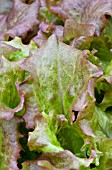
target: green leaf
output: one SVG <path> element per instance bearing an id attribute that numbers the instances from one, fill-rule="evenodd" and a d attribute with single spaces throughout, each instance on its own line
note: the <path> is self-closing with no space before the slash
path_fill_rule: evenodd
<path id="1" fill-rule="evenodd" d="M 30 149 L 31 150 L 35 150 L 45 152 L 58 152 L 63 150 L 60 145 L 56 138 L 55 134 L 50 128 L 49 124 L 52 123 L 48 115 L 47 115 L 43 112 L 41 116 L 41 114 L 39 115 L 38 116 L 36 120 L 35 130 L 33 132 L 29 132 L 29 136 L 28 145 Z"/>
<path id="2" fill-rule="evenodd" d="M 107 41 L 106 40 L 103 34 L 102 35 L 98 37 L 94 37 L 92 42 L 91 43 L 90 49 L 93 50 L 91 49 L 96 49 L 97 51 L 95 55 L 99 58 L 102 63 L 101 67 L 105 70 L 106 67 L 112 59 L 112 55 L 110 51 L 110 48 Z"/>
<path id="3" fill-rule="evenodd" d="M 88 122 L 86 125 L 89 130 L 87 134 L 83 134 L 80 127 L 75 126 L 72 121 L 74 121 L 74 116 L 72 112 L 71 112 L 74 101 L 76 102 L 76 99 L 80 99 L 79 95 L 84 94 L 82 101 L 79 101 L 79 106 L 77 104 L 77 108 L 80 107 L 82 109 L 87 104 L 95 102 L 94 93 L 94 87 L 96 80 L 103 74 L 102 69 L 90 63 L 86 58 L 91 54 L 87 51 L 80 51 L 69 46 L 57 40 L 53 34 L 48 40 L 45 44 L 41 47 L 30 57 L 21 65 L 22 69 L 30 72 L 30 76 L 22 83 L 20 85 L 20 90 L 24 93 L 25 99 L 26 112 L 23 117 L 25 120 L 28 128 L 34 128 L 34 132 L 29 132 L 28 141 L 28 145 L 31 151 L 40 151 L 46 154 L 49 153 L 52 160 L 52 153 L 56 152 L 56 153 L 60 155 L 60 151 L 67 150 L 71 150 L 70 154 L 74 153 L 73 154 L 74 159 L 84 162 L 80 166 L 88 167 L 92 162 L 98 165 L 99 158 L 101 154 L 97 149 L 96 142 L 94 142 L 95 135 L 92 131 L 90 126 Z M 95 155 L 91 158 L 85 163 L 86 149 L 88 150 L 88 154 L 90 158 L 94 151 Z M 86 137 L 89 143 L 86 146 Z M 83 144 L 85 145 L 85 149 L 82 150 Z M 75 154 L 80 157 L 84 157 L 79 159 Z M 70 165 L 76 168 L 77 166 Z M 85 99 L 87 101 L 85 104 Z M 69 163 L 66 165 L 69 166 Z"/>
<path id="4" fill-rule="evenodd" d="M 55 15 L 51 13 L 50 14 L 50 9 L 44 6 L 45 7 L 41 7 L 40 10 L 40 19 L 41 21 L 44 17 L 45 20 L 45 17 L 48 23 L 55 22 L 57 19 Z"/>
<path id="5" fill-rule="evenodd" d="M 100 160 L 100 165 L 98 166 L 98 170 L 107 169 L 111 169 L 112 165 L 112 139 L 102 139 L 102 140 L 98 142 L 98 146 L 99 150 L 101 150 L 103 153 L 103 155 Z"/>
<path id="6" fill-rule="evenodd" d="M 112 24 L 112 20 L 110 17 L 107 21 L 107 23 L 104 30 L 102 31 L 101 35 L 97 37 L 93 37 L 93 39 L 91 43 L 90 49 L 95 49 L 97 50 L 96 55 L 100 60 L 102 63 L 101 67 L 105 70 L 105 69 L 109 64 L 112 59 L 112 55 L 111 51 L 112 45 L 111 41 L 112 37 L 111 34 L 112 30 L 111 28 Z"/>
<path id="7" fill-rule="evenodd" d="M 22 109 L 24 100 L 22 95 L 19 91 L 18 87 L 17 82 L 22 82 L 24 79 L 24 71 L 21 70 L 20 65 L 23 61 L 13 62 L 8 61 L 8 60 L 3 57 L 1 59 L 1 63 L 0 80 L 0 94 L 1 92 L 0 99 L 0 118 L 3 119 L 3 118 L 8 120 L 12 118 L 14 115 L 14 113 L 20 111 Z"/>
<path id="8" fill-rule="evenodd" d="M 82 138 L 73 126 L 69 126 L 69 124 L 67 128 L 66 126 L 61 129 L 58 133 L 57 136 L 58 140 L 63 148 L 65 149 L 63 150 L 68 150 L 72 152 L 73 153 L 79 155 L 77 154 L 81 155 L 80 150 L 82 146 L 84 143 Z"/>
<path id="9" fill-rule="evenodd" d="M 31 50 L 36 50 L 37 49 L 37 45 L 32 41 L 31 40 L 30 44 L 26 45 L 23 44 L 21 40 L 21 38 L 17 37 L 14 38 L 14 39 L 8 42 L 6 41 L 4 41 L 4 44 L 11 45 L 9 46 L 14 47 L 18 50 L 15 52 L 14 51 L 11 55 L 10 54 L 8 58 L 10 61 L 14 61 L 19 60 L 23 58 L 27 58 L 28 57 Z"/>

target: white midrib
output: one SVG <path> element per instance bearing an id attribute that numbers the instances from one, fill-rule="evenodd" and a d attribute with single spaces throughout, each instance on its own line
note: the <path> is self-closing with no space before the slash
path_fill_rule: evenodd
<path id="1" fill-rule="evenodd" d="M 57 67 L 58 77 L 58 85 L 59 91 L 60 101 L 62 108 L 62 114 L 64 114 L 64 108 L 62 96 L 63 95 L 62 92 L 61 77 L 61 73 L 60 75 L 61 71 L 60 67 L 61 69 L 60 61 L 60 55 L 58 51 L 57 59 L 57 63 L 58 69 Z M 58 48 L 59 50 L 59 45 Z"/>

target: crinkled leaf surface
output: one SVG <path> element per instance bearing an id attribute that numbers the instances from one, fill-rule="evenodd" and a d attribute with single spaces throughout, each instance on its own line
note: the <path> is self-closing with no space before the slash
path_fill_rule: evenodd
<path id="1" fill-rule="evenodd" d="M 25 102 L 26 112 L 23 117 L 27 123 L 27 127 L 34 128 L 34 132 L 29 132 L 28 143 L 30 150 L 40 151 L 45 153 L 49 152 L 49 156 L 53 152 L 55 152 L 60 155 L 60 151 L 64 150 L 68 150 L 75 154 L 80 155 L 80 157 L 86 157 L 86 153 L 85 150 L 81 151 L 81 147 L 83 146 L 85 138 L 80 134 L 81 128 L 79 131 L 71 122 L 74 121 L 74 117 L 71 111 L 74 100 L 76 100 L 79 95 L 79 91 L 83 88 L 84 94 L 84 101 L 86 98 L 89 100 L 85 105 L 81 100 L 82 107 L 86 106 L 89 101 L 95 102 L 94 93 L 93 89 L 95 81 L 103 74 L 102 69 L 98 67 L 86 60 L 90 54 L 88 51 L 80 51 L 73 48 L 57 40 L 57 39 L 54 35 L 49 38 L 47 42 L 43 45 L 32 55 L 22 63 L 21 68 L 30 72 L 29 77 L 25 81 L 20 84 L 20 90 L 25 97 Z M 65 167 L 71 166 L 73 168 L 77 168 L 81 166 L 87 167 L 97 158 L 97 149 L 92 149 L 91 145 L 90 150 L 90 159 L 80 159 L 75 156 L 72 158 L 79 161 L 78 165 L 70 165 L 69 161 Z M 60 164 L 59 168 L 63 168 Z M 51 157 L 49 161 L 52 159 L 52 154 Z M 67 141 L 69 137 L 69 143 Z M 69 153 L 67 156 L 69 157 Z M 54 165 L 50 165 L 51 167 Z"/>
<path id="2" fill-rule="evenodd" d="M 49 152 L 44 154 L 40 157 L 38 161 L 34 161 L 32 164 L 27 162 L 26 165 L 24 162 L 24 167 L 29 168 L 29 170 L 31 170 L 33 168 L 37 168 L 37 170 L 38 170 L 38 166 L 40 170 L 45 170 L 43 169 L 50 170 L 58 170 L 62 169 L 60 170 L 76 169 L 78 170 L 79 168 L 82 169 L 80 168 L 89 169 L 87 168 L 89 164 L 93 161 L 94 157 L 89 159 L 83 159 L 75 157 L 71 152 L 67 151 L 60 151 L 62 152 L 55 153 L 51 153 Z M 27 169 L 22 169 L 25 170 Z"/>
<path id="3" fill-rule="evenodd" d="M 36 121 L 35 130 L 33 132 L 29 132 L 29 135 L 28 144 L 30 148 L 30 150 L 39 150 L 45 152 L 49 151 L 54 152 L 58 152 L 63 150 L 60 145 L 56 137 L 54 132 L 53 134 L 53 130 L 50 129 L 50 125 L 51 126 L 53 122 L 49 119 L 51 118 L 43 112 L 42 115 L 38 115 L 36 120 L 34 121 Z"/>
<path id="4" fill-rule="evenodd" d="M 36 108 L 36 112 L 34 111 L 36 107 L 37 109 L 38 107 L 41 113 L 41 111 L 45 111 L 48 113 L 55 110 L 57 114 L 65 112 L 64 103 L 63 99 L 65 90 L 68 89 L 68 93 L 73 84 L 73 76 L 72 76 L 75 69 L 75 64 L 78 56 L 81 55 L 80 52 L 76 50 L 74 50 L 68 46 L 64 44 L 59 44 L 58 46 L 57 40 L 55 36 L 52 36 L 46 43 L 46 44 L 42 46 L 39 50 L 35 51 L 35 55 L 34 53 L 28 60 L 26 60 L 22 66 L 23 69 L 28 70 L 31 74 L 32 78 L 28 79 L 28 83 L 22 84 L 22 86 L 21 87 L 26 94 L 27 96 L 29 92 L 29 97 L 27 98 L 26 96 L 26 100 L 32 100 L 29 98 L 32 98 L 33 104 L 34 102 L 33 107 L 29 107 L 30 102 L 28 102 L 28 104 L 26 108 L 32 108 L 34 113 L 37 114 L 37 110 Z M 69 94 L 69 98 L 73 101 L 74 93 L 72 97 L 72 95 L 70 96 Z M 68 80 L 72 83 L 70 85 L 69 87 Z M 28 87 L 33 90 L 31 90 L 27 91 Z M 29 117 L 27 113 L 24 117 Z M 68 54 L 70 54 L 70 59 L 68 58 Z M 63 63 L 64 63 L 63 67 L 61 67 L 62 62 Z M 68 112 L 68 108 L 66 108 L 66 112 Z M 69 68 L 68 66 L 68 62 L 70 66 Z M 66 76 L 66 79 L 63 78 Z M 29 112 L 30 115 L 32 112 Z M 65 100 L 69 101 L 69 99 Z"/>
<path id="5" fill-rule="evenodd" d="M 16 36 L 21 36 L 19 37 L 24 38 L 29 30 L 32 30 L 34 26 L 36 26 L 38 24 L 38 20 L 37 20 L 39 4 L 37 0 L 36 0 L 31 4 L 26 4 L 24 3 L 20 0 L 16 0 L 15 2 L 14 0 L 14 5 L 12 9 L 9 14 L 5 15 L 0 15 L 0 26 L 1 24 L 0 31 L 0 40 L 8 39 L 9 36 L 13 38 Z"/>
<path id="6" fill-rule="evenodd" d="M 40 23 L 39 27 L 40 29 L 37 34 L 33 39 L 34 42 L 40 47 L 42 44 L 43 43 L 47 40 L 50 35 L 54 34 L 60 39 L 64 38 L 63 37 L 63 31 L 64 27 L 60 25 L 56 25 L 52 23 L 48 23 L 46 19 L 45 19 Z"/>
<path id="7" fill-rule="evenodd" d="M 102 62 L 101 66 L 105 71 L 105 69 L 109 63 L 112 59 L 111 46 L 112 46 L 111 39 L 111 27 L 112 19 L 110 19 L 112 18 L 108 19 L 105 29 L 103 31 L 100 36 L 96 37 L 93 37 L 92 42 L 91 40 L 90 50 L 95 49 L 98 51 L 95 54 L 100 60 Z"/>
<path id="8" fill-rule="evenodd" d="M 24 45 L 21 40 L 21 38 L 17 37 L 15 37 L 12 41 L 6 42 L 8 41 L 4 41 L 4 43 L 16 48 L 21 50 L 23 52 L 24 56 L 29 56 L 29 51 L 32 50 L 36 50 L 37 48 L 36 49 L 36 45 L 32 40 L 28 45 Z"/>
<path id="9" fill-rule="evenodd" d="M 14 116 L 14 113 L 20 111 L 23 107 L 24 99 L 22 95 L 19 90 L 17 82 L 20 82 L 24 80 L 24 71 L 21 70 L 20 65 L 23 61 L 22 60 L 17 62 L 12 62 L 12 63 L 6 59 L 2 56 L 0 62 L 1 63 L 0 70 L 0 89 L 1 93 L 0 96 L 0 118 L 3 119 L 9 120 L 10 119 Z"/>
<path id="10" fill-rule="evenodd" d="M 39 47 L 44 43 L 45 43 L 48 38 L 48 35 L 40 30 L 39 29 L 37 36 L 34 37 L 33 40 L 38 46 Z"/>
<path id="11" fill-rule="evenodd" d="M 82 137 L 83 135 L 84 143 L 82 149 L 86 148 L 90 149 L 92 147 L 97 154 L 97 156 L 94 163 L 97 165 L 96 169 L 102 169 L 102 168 L 106 169 L 107 167 L 111 169 L 112 164 L 111 163 L 111 158 L 110 154 L 111 150 L 111 139 L 112 135 L 111 133 L 112 129 L 111 122 L 111 85 L 108 85 L 110 84 L 104 80 L 106 80 L 105 76 L 104 78 L 102 77 L 93 84 L 96 89 L 97 87 L 97 94 L 95 90 L 95 96 L 92 96 L 96 98 L 96 103 L 95 100 L 90 100 L 90 102 L 86 104 L 83 108 L 77 107 L 82 103 L 80 102 L 85 103 L 88 101 L 87 95 L 85 99 L 82 92 L 79 100 L 75 103 L 74 104 L 74 109 L 77 109 L 79 112 L 77 120 L 74 126 L 76 126 L 78 131 L 79 126 L 81 128 L 83 132 L 82 135 L 81 135 L 81 131 L 80 134 Z M 89 156 L 89 149 L 87 153 Z M 104 148 L 104 143 L 105 143 L 105 147 Z M 104 141 L 108 141 L 108 142 L 104 142 Z M 90 146 L 90 148 L 87 147 Z M 84 135 L 85 133 L 85 137 Z"/>
<path id="12" fill-rule="evenodd" d="M 22 69 L 29 71 L 31 74 L 29 78 L 24 82 L 26 83 L 22 83 L 20 87 L 26 97 L 26 103 L 27 107 L 26 113 L 24 118 L 28 124 L 27 118 L 32 114 L 37 114 L 37 108 L 39 108 L 39 112 L 45 111 L 48 115 L 50 111 L 56 112 L 56 114 L 63 114 L 63 113 L 68 117 L 70 117 L 70 107 L 72 107 L 72 104 L 78 94 L 78 90 L 83 86 L 83 81 L 82 83 L 84 77 L 87 78 L 92 74 L 95 76 L 95 73 L 99 75 L 101 70 L 95 66 L 93 66 L 93 72 L 88 68 L 92 66 L 83 56 L 88 55 L 86 51 L 84 52 L 74 49 L 60 42 L 58 43 L 56 38 L 53 34 L 48 40 L 48 41 L 29 58 L 25 60 L 25 62 L 21 65 Z M 28 113 L 27 112 L 28 109 L 34 109 Z M 34 103 L 33 105 L 30 103 Z M 33 116 L 31 116 L 32 118 L 33 120 Z M 36 108 L 36 113 L 35 111 Z"/>
<path id="13" fill-rule="evenodd" d="M 24 170 L 46 169 L 47 170 L 68 170 L 72 169 L 81 170 L 88 170 L 92 169 L 97 170 L 108 169 L 112 169 L 112 153 L 111 155 L 112 147 L 112 114 L 112 63 L 112 17 L 112 0 L 70 0 L 72 1 L 62 0 L 53 1 L 47 0 L 27 0 L 15 0 L 14 5 L 11 11 L 6 11 L 7 7 L 5 1 L 0 8 L 2 7 L 0 18 L 0 40 L 10 40 L 16 36 L 20 36 L 22 40 L 16 37 L 14 40 L 7 42 L 0 42 L 0 72 L 1 76 L 0 83 L 0 120 L 0 148 L 0 169 L 6 169 L 15 170 L 21 168 Z M 19 126 L 19 130 L 23 137 L 19 139 L 22 149 L 20 153 L 20 146 L 18 142 L 19 134 L 17 130 L 18 125 L 22 120 L 15 116 L 22 116 L 26 123 L 26 127 Z M 39 45 L 39 50 L 32 41 L 29 43 L 33 36 L 36 36 L 32 39 Z M 56 36 L 50 36 L 54 33 Z M 22 45 L 24 43 L 29 45 Z M 66 43 L 71 45 L 66 45 Z"/>
<path id="14" fill-rule="evenodd" d="M 106 14 L 112 16 L 112 9 L 111 11 L 112 5 L 112 0 L 101 0 L 103 1 L 95 0 L 87 0 L 86 2 L 86 6 L 85 4 L 84 8 L 82 8 L 81 15 L 81 22 L 84 23 L 89 24 L 93 24 L 96 28 L 96 34 L 99 35 L 101 30 L 104 29 L 106 22 L 105 14 L 106 16 Z"/>
<path id="15" fill-rule="evenodd" d="M 74 0 L 70 1 L 65 0 L 61 1 L 57 4 L 57 6 L 52 6 L 51 8 L 51 12 L 52 12 L 60 17 L 62 17 L 62 19 L 74 18 L 75 21 L 79 23 L 86 24 L 93 24 L 96 28 L 96 34 L 99 35 L 101 30 L 105 27 L 106 21 L 105 14 L 112 15 L 111 6 L 112 8 L 112 1 L 110 0 L 101 0 L 103 1 L 95 0 L 79 0 L 81 1 Z"/>
<path id="16" fill-rule="evenodd" d="M 112 49 L 111 38 L 111 31 L 112 33 L 111 26 L 112 20 L 110 17 L 106 22 L 104 30 L 102 32 L 101 31 L 99 36 L 94 36 L 95 30 L 94 32 L 95 26 L 92 27 L 92 23 L 90 28 L 90 23 L 89 26 L 86 22 L 86 24 L 81 24 L 76 23 L 72 20 L 70 19 L 66 20 L 64 30 L 64 39 L 68 44 L 68 42 L 70 43 L 72 39 L 73 40 L 72 45 L 73 46 L 78 49 L 82 50 L 87 49 L 91 50 L 91 51 L 95 49 L 96 50 L 95 57 L 96 55 L 101 62 L 100 65 L 105 71 L 105 69 L 111 60 L 112 58 L 111 47 Z M 83 28 L 84 25 L 87 27 L 85 31 L 86 32 L 81 31 L 81 28 Z M 68 25 L 70 24 L 68 23 L 74 23 L 72 24 Z M 78 31 L 73 31 L 76 30 Z M 80 27 L 78 27 L 79 25 Z M 75 26 L 76 25 L 78 26 Z"/>
<path id="17" fill-rule="evenodd" d="M 4 46 L 2 47 L 6 46 L 7 48 L 10 47 L 9 49 L 10 51 L 9 50 L 10 54 L 8 56 L 8 60 L 13 61 L 19 60 L 23 58 L 27 58 L 29 55 L 31 51 L 31 50 L 35 50 L 37 49 L 37 45 L 32 41 L 27 45 L 24 45 L 19 37 L 15 37 L 14 39 L 8 42 L 7 41 L 3 41 Z M 4 52 L 4 47 L 3 50 L 0 52 Z M 13 49 L 16 49 L 15 52 Z M 11 51 L 12 48 L 13 51 Z"/>
<path id="18" fill-rule="evenodd" d="M 17 166 L 17 160 L 19 157 L 19 153 L 21 149 L 21 147 L 20 147 L 18 139 L 19 139 L 18 124 L 22 122 L 23 120 L 20 118 L 14 118 L 10 121 L 6 121 L 6 120 L 1 121 L 2 133 L 2 147 L 1 152 L 2 150 L 0 157 L 1 158 L 0 161 L 0 169 L 3 170 L 8 170 L 6 169 L 10 170 L 14 169 L 15 170 L 19 170 L 19 168 Z"/>
<path id="19" fill-rule="evenodd" d="M 65 23 L 64 30 L 64 35 L 63 33 L 64 39 L 65 41 L 69 41 L 75 38 L 78 38 L 82 36 L 88 37 L 86 36 L 93 36 L 95 31 L 95 29 L 94 25 L 90 24 L 81 24 L 77 23 L 72 19 L 67 19 Z"/>
<path id="20" fill-rule="evenodd" d="M 63 1 L 59 1 L 59 3 L 55 6 L 51 7 L 51 11 L 60 17 L 62 17 L 65 21 L 63 37 L 65 42 L 69 43 L 74 39 L 73 43 L 72 41 L 74 47 L 75 47 L 82 50 L 87 49 L 97 49 L 100 57 L 103 56 L 104 59 L 107 54 L 109 59 L 111 56 L 111 55 L 110 49 L 111 51 L 110 43 L 111 35 L 109 36 L 107 35 L 107 31 L 109 35 L 111 31 L 111 29 L 109 28 L 110 20 L 109 22 L 106 31 L 105 38 L 103 38 L 102 35 L 99 39 L 99 37 L 92 38 L 94 37 L 94 34 L 98 36 L 100 35 L 102 31 L 106 26 L 108 21 L 108 17 L 105 16 L 111 16 L 112 14 L 111 8 L 112 6 L 112 1 L 110 0 L 104 0 L 100 2 L 99 0 L 95 0 L 77 1 L 78 0 L 67 2 L 69 1 L 64 0 Z M 108 36 L 109 43 L 108 42 L 108 41 L 104 39 L 108 39 L 107 38 Z M 74 14 L 75 14 L 76 12 L 76 16 L 71 15 Z M 104 66 L 104 63 L 107 61 L 104 61 L 103 64 Z M 93 41 L 92 44 L 91 43 L 91 41 Z M 72 14 L 70 13 L 73 12 Z"/>
<path id="21" fill-rule="evenodd" d="M 86 0 L 78 0 L 80 1 L 74 0 L 69 1 L 65 0 L 61 0 L 63 1 L 59 1 L 56 6 L 51 6 L 50 8 L 52 13 L 54 13 L 54 14 L 59 16 L 60 17 L 64 20 L 69 18 L 73 18 L 77 21 L 80 21 L 80 12 L 87 1 L 88 0 L 84 1 Z"/>
<path id="22" fill-rule="evenodd" d="M 5 58 L 9 59 L 9 56 L 16 52 L 18 49 L 16 49 L 16 48 L 4 43 L 4 41 L 0 42 L 0 56 L 2 56 L 2 54 Z"/>

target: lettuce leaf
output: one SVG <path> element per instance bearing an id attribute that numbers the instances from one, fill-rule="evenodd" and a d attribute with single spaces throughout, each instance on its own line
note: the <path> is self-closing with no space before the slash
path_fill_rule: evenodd
<path id="1" fill-rule="evenodd" d="M 16 0 L 15 2 L 14 0 L 14 5 L 12 9 L 9 13 L 9 14 L 4 15 L 0 15 L 0 26 L 1 24 L 0 31 L 0 40 L 8 40 L 10 36 L 11 37 L 14 38 L 16 36 L 20 36 L 23 40 L 27 34 L 28 31 L 34 29 L 32 28 L 39 24 L 37 19 L 39 6 L 39 2 L 37 0 L 30 4 L 31 5 L 26 4 L 20 0 Z"/>
<path id="2" fill-rule="evenodd" d="M 75 38 L 78 38 L 82 36 L 88 37 L 86 36 L 93 36 L 95 31 L 95 29 L 94 25 L 90 24 L 80 24 L 76 22 L 72 19 L 67 19 L 64 26 L 64 34 L 63 32 L 64 41 L 69 41 Z"/>
<path id="3" fill-rule="evenodd" d="M 90 103 L 95 103 L 94 91 L 93 90 L 96 83 L 97 79 L 103 75 L 103 72 L 101 68 L 94 65 L 87 60 L 88 56 L 90 55 L 90 51 L 80 51 L 69 46 L 57 40 L 57 39 L 53 34 L 43 46 L 42 46 L 32 55 L 21 64 L 21 68 L 30 72 L 29 77 L 25 81 L 20 84 L 20 90 L 25 97 L 25 103 L 26 111 L 23 117 L 26 123 L 27 128 L 34 128 L 34 132 L 29 132 L 28 139 L 28 145 L 30 150 L 33 151 L 33 150 L 45 153 L 51 155 L 49 162 L 52 158 L 52 153 L 56 152 L 59 156 L 61 153 L 60 151 L 69 150 L 70 154 L 67 152 L 68 157 L 73 154 L 73 158 L 79 161 L 78 165 L 69 165 L 69 161 L 65 167 L 77 168 L 81 166 L 83 167 L 87 167 L 96 160 L 96 165 L 98 165 L 99 158 L 101 155 L 100 151 L 97 150 L 96 144 L 93 139 L 88 139 L 88 135 L 89 134 L 85 134 L 87 137 L 84 137 L 81 132 L 81 128 L 77 128 L 77 126 L 72 122 L 76 119 L 72 112 L 72 106 L 75 100 L 75 105 L 77 104 L 76 99 L 81 99 L 80 92 L 84 99 L 78 102 L 81 104 L 80 109 L 84 108 Z M 89 141 L 88 145 L 90 145 L 89 153 L 90 159 L 86 159 L 86 146 L 85 142 L 87 140 Z M 74 106 L 73 110 L 79 111 L 78 107 Z M 87 102 L 83 104 L 83 100 L 87 100 Z M 60 164 L 60 167 L 57 162 L 57 167 L 62 168 Z M 82 150 L 83 145 L 85 145 L 85 149 Z M 90 128 L 90 133 L 92 128 L 88 127 L 86 128 Z M 95 134 L 91 136 L 94 138 Z M 81 158 L 76 157 L 75 154 Z M 69 137 L 69 143 L 67 141 Z M 91 140 L 93 141 L 91 145 Z M 94 146 L 94 149 L 91 147 Z M 66 77 L 66 79 L 63 78 Z"/>
<path id="4" fill-rule="evenodd" d="M 0 149 L 0 169 L 2 170 L 9 169 L 9 170 L 13 169 L 18 170 L 19 168 L 17 166 L 17 160 L 19 157 L 19 153 L 21 149 L 21 147 L 20 147 L 18 139 L 19 139 L 18 124 L 22 122 L 23 120 L 20 118 L 13 118 L 13 119 L 8 122 L 9 121 L 4 120 L 0 122 L 1 126 L 1 128 L 0 126 L 2 134 L 1 141 L 2 149 Z"/>
<path id="5" fill-rule="evenodd" d="M 14 113 L 20 111 L 23 107 L 24 100 L 23 96 L 19 90 L 18 83 L 24 80 L 24 71 L 21 70 L 20 65 L 23 61 L 22 60 L 17 62 L 11 62 L 6 59 L 2 56 L 0 61 L 1 63 L 0 78 L 0 89 L 1 93 L 0 100 L 0 119 L 4 119 L 9 120 L 14 116 Z"/>
<path id="6" fill-rule="evenodd" d="M 64 113 L 69 119 L 71 113 L 70 108 L 78 94 L 78 91 L 83 85 L 82 81 L 84 81 L 83 79 L 84 75 L 86 80 L 88 74 L 94 74 L 95 77 L 95 72 L 100 71 L 96 74 L 102 74 L 101 70 L 95 66 L 93 66 L 93 71 L 92 73 L 89 69 L 92 65 L 82 56 L 86 56 L 86 52 L 79 51 L 60 42 L 58 43 L 56 38 L 53 34 L 48 40 L 45 45 L 44 45 L 32 55 L 32 56 L 25 60 L 25 62 L 21 65 L 22 69 L 26 70 L 30 72 L 30 76 L 25 82 L 20 85 L 21 90 L 22 90 L 24 95 L 26 95 L 26 113 L 24 116 L 26 122 L 28 123 L 27 119 L 30 117 L 33 121 L 33 117 L 39 112 L 45 111 L 48 115 L 51 111 L 58 113 L 56 114 L 60 114 Z M 85 63 L 86 61 L 88 69 L 86 70 L 85 66 L 81 68 L 81 63 Z M 30 115 L 33 111 L 33 115 L 30 116 Z M 32 105 L 32 102 L 36 104 Z M 33 109 L 32 111 L 28 109 Z M 31 126 L 31 122 L 30 120 L 30 124 Z M 63 65 L 63 67 L 60 66 Z M 66 79 L 63 78 L 66 77 Z M 68 56 L 69 53 L 69 58 Z M 37 93 L 34 92 L 36 91 Z"/>
<path id="7" fill-rule="evenodd" d="M 78 0 L 73 0 L 69 2 L 66 0 L 61 0 L 63 1 L 58 1 L 60 2 L 56 5 L 58 6 L 51 6 L 51 12 L 59 16 L 60 18 L 61 16 L 63 20 L 73 18 L 77 23 L 84 24 L 93 24 L 91 25 L 95 26 L 95 31 L 96 35 L 99 35 L 101 31 L 105 26 L 106 20 L 105 16 L 106 14 L 112 16 L 111 6 L 112 4 L 111 0 L 104 0 L 101 2 L 98 0 L 82 0 L 76 1 Z"/>

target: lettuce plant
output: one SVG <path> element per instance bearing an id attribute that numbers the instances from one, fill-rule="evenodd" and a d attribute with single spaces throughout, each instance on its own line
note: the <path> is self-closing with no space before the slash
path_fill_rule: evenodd
<path id="1" fill-rule="evenodd" d="M 112 169 L 112 0 L 69 0 L 17 0 L 11 1 L 5 0 L 4 5 L 0 7 L 0 98 L 0 170 L 90 170 L 99 170 Z"/>

